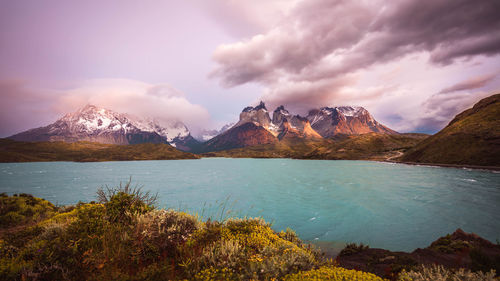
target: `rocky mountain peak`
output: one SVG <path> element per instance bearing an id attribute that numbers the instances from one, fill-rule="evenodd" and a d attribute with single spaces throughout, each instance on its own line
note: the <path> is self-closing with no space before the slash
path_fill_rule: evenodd
<path id="1" fill-rule="evenodd" d="M 288 119 L 292 117 L 292 115 L 285 109 L 283 105 L 281 105 L 274 110 L 273 115 L 272 123 L 278 127 L 280 126 L 284 119 Z"/>
<path id="2" fill-rule="evenodd" d="M 260 101 L 259 105 L 255 106 L 256 107 L 249 106 L 245 108 L 244 108 L 242 112 L 249 112 L 254 111 L 263 110 L 267 111 L 267 109 L 264 102 L 262 101 Z"/>
<path id="3" fill-rule="evenodd" d="M 268 112 L 265 106 L 264 102 L 261 101 L 258 106 L 254 107 L 250 106 L 245 108 L 240 114 L 240 119 L 234 127 L 237 127 L 244 124 L 249 123 L 253 123 L 258 126 L 261 126 L 267 129 L 271 126 L 271 120 Z"/>

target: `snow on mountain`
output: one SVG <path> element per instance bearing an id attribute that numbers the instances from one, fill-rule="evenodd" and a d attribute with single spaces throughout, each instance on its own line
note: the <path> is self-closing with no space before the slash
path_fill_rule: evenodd
<path id="1" fill-rule="evenodd" d="M 126 114 L 119 113 L 92 105 L 87 105 L 73 113 L 67 114 L 54 123 L 47 126 L 26 131 L 9 137 L 13 139 L 27 141 L 64 141 L 68 142 L 83 141 L 91 141 L 115 144 L 127 144 L 147 142 L 159 143 L 161 142 L 170 144 L 176 146 L 180 143 L 190 139 L 190 132 L 184 124 L 178 121 L 161 124 L 156 120 L 145 118 L 141 118 Z"/>

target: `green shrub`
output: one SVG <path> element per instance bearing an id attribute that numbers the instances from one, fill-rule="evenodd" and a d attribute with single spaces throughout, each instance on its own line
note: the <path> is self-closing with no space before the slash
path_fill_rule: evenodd
<path id="1" fill-rule="evenodd" d="M 455 252 L 470 248 L 469 242 L 460 240 L 455 240 L 451 239 L 451 235 L 449 233 L 447 236 L 439 238 L 439 239 L 431 244 L 431 248 L 444 253 L 455 253 Z"/>
<path id="2" fill-rule="evenodd" d="M 51 203 L 43 199 L 37 198 L 30 195 L 24 194 L 9 197 L 4 195 L 0 197 L 0 228 L 6 228 L 36 222 L 51 217 L 56 212 L 57 208 Z"/>
<path id="3" fill-rule="evenodd" d="M 359 244 L 359 245 L 355 243 L 349 243 L 343 248 L 339 254 L 339 256 L 347 256 L 352 255 L 359 252 L 369 249 L 369 246 L 362 243 Z"/>
<path id="4" fill-rule="evenodd" d="M 137 186 L 133 187 L 131 185 L 131 178 L 124 186 L 121 182 L 119 186 L 112 188 L 107 187 L 98 189 L 97 194 L 99 203 L 104 204 L 106 208 L 107 219 L 112 223 L 116 222 L 120 223 L 131 224 L 134 216 L 137 215 L 143 214 L 153 209 L 158 195 L 151 195 L 150 192 L 142 192 L 142 188 Z"/>
<path id="5" fill-rule="evenodd" d="M 156 260 L 160 257 L 175 257 L 178 251 L 178 247 L 185 243 L 195 231 L 201 227 L 201 222 L 194 217 L 188 214 L 171 210 L 154 210 L 138 216 L 134 229 L 135 232 L 134 243 L 136 250 L 135 256 L 139 259 L 144 262 Z"/>

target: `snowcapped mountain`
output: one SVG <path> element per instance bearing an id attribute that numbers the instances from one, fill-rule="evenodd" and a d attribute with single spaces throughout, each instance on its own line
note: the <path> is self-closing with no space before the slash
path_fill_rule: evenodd
<path id="1" fill-rule="evenodd" d="M 323 107 L 319 109 L 314 109 L 310 111 L 306 118 L 311 122 L 311 127 L 323 137 L 328 138 L 340 134 L 354 135 L 374 132 L 378 133 L 393 134 L 398 134 L 395 131 L 381 124 L 375 120 L 367 110 L 362 107 L 341 106 L 339 107 Z"/>
<path id="2" fill-rule="evenodd" d="M 283 105 L 276 108 L 271 119 L 265 104 L 261 101 L 256 107 L 251 106 L 244 108 L 240 115 L 239 121 L 227 131 L 212 138 L 203 144 L 203 151 L 215 151 L 242 147 L 250 145 L 267 144 L 290 138 L 314 139 L 329 138 L 339 135 L 356 135 L 374 132 L 388 134 L 396 134 L 398 133 L 377 122 L 370 114 L 367 110 L 362 107 L 341 106 L 339 107 L 326 107 L 311 110 L 306 117 L 291 114 Z"/>
<path id="3" fill-rule="evenodd" d="M 188 144 L 195 141 L 191 136 L 189 131 L 183 123 L 179 122 L 173 122 L 161 125 L 155 120 L 144 118 L 140 118 L 126 114 L 119 113 L 92 105 L 87 105 L 73 113 L 67 114 L 52 124 L 47 126 L 33 129 L 14 135 L 8 138 L 20 141 L 63 141 L 67 142 L 86 141 L 114 144 L 161 143 L 168 143 L 182 150 L 189 150 Z"/>

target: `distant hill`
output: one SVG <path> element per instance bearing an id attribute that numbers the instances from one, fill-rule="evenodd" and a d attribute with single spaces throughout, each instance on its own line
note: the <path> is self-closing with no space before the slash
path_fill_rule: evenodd
<path id="1" fill-rule="evenodd" d="M 413 148 L 408 151 L 398 160 L 406 162 L 448 164 L 490 166 L 500 166 L 500 93 L 481 100 L 471 108 L 459 114 L 441 131 L 425 140 Z"/>
<path id="2" fill-rule="evenodd" d="M 185 159 L 195 159 L 199 158 L 197 155 L 190 153 L 180 151 L 168 144 L 162 143 L 157 144 L 149 143 L 129 145 L 122 145 L 104 144 L 93 142 L 76 142 L 72 143 L 60 142 L 21 142 L 8 139 L 0 139 L 0 162 L 25 162 L 48 161 L 75 161 L 79 162 L 100 161 L 115 161 L 138 160 L 162 160 Z"/>
<path id="3" fill-rule="evenodd" d="M 208 157 L 225 157 L 248 158 L 286 158 L 309 159 L 329 159 L 334 160 L 338 159 L 351 160 L 385 160 L 392 157 L 399 156 L 404 151 L 409 149 L 429 136 L 422 134 L 394 134 L 370 133 L 359 135 L 339 135 L 332 139 L 317 139 L 289 138 L 269 144 L 258 145 L 216 152 L 206 153 L 201 155 Z"/>

